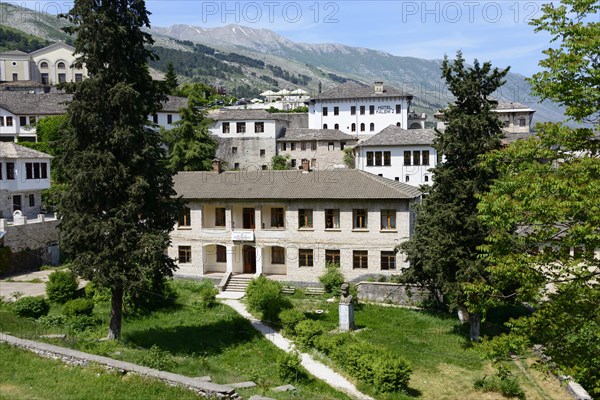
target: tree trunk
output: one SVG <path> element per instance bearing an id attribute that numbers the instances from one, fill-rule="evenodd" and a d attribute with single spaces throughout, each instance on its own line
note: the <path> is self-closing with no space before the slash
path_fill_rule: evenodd
<path id="1" fill-rule="evenodd" d="M 480 333 L 481 315 L 478 313 L 472 313 L 474 314 L 470 314 L 469 318 L 470 326 L 470 340 L 475 342 L 479 342 Z"/>
<path id="2" fill-rule="evenodd" d="M 108 336 L 108 340 L 115 340 L 119 339 L 121 331 L 122 314 L 123 304 L 123 289 L 120 285 L 115 287 L 111 288 L 111 308 L 109 325 Z"/>

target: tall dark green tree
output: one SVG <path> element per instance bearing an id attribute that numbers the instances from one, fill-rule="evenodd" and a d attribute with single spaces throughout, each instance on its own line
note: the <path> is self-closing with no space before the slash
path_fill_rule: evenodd
<path id="1" fill-rule="evenodd" d="M 179 85 L 177 74 L 175 73 L 173 64 L 170 61 L 167 66 L 167 70 L 165 76 L 165 81 L 164 81 L 166 89 L 167 94 L 171 95 L 175 95 Z"/>
<path id="2" fill-rule="evenodd" d="M 62 152 L 55 163 L 68 187 L 61 198 L 59 212 L 61 216 L 62 246 L 72 257 L 74 270 L 82 277 L 111 290 L 111 307 L 108 338 L 115 339 L 120 336 L 124 293 L 137 293 L 148 288 L 148 283 L 158 282 L 174 270 L 175 264 L 165 253 L 178 211 L 177 202 L 171 199 L 174 194 L 172 176 L 166 165 L 166 159 L 159 134 L 148 128 L 148 116 L 159 110 L 164 95 L 148 73 L 147 60 L 154 56 L 144 46 L 152 43 L 150 35 L 141 29 L 149 26 L 148 14 L 143 0 L 114 0 L 108 1 L 76 0 L 70 12 L 65 16 L 72 25 L 67 31 L 75 35 L 76 66 L 86 65 L 90 78 L 69 88 L 74 97 L 67 108 L 68 127 L 62 135 Z"/>
<path id="3" fill-rule="evenodd" d="M 461 51 L 453 62 L 445 58 L 442 65 L 442 75 L 456 100 L 442 111 L 446 126 L 446 130 L 436 130 L 435 146 L 438 152 L 445 156 L 445 161 L 434 168 L 434 183 L 425 193 L 423 200 L 417 208 L 417 219 L 413 238 L 401 246 L 411 264 L 405 275 L 406 279 L 430 287 L 442 302 L 450 308 L 466 309 L 469 313 L 472 340 L 477 340 L 479 335 L 480 314 L 488 300 L 479 293 L 474 295 L 473 286 L 478 286 L 487 279 L 484 265 L 478 257 L 478 249 L 485 237 L 485 230 L 477 219 L 477 194 L 486 190 L 493 176 L 478 166 L 478 159 L 480 155 L 500 147 L 501 126 L 494 109 L 496 102 L 490 98 L 491 94 L 503 85 L 508 69 L 499 70 L 487 62 L 482 65 L 475 59 L 473 67 L 466 67 Z"/>

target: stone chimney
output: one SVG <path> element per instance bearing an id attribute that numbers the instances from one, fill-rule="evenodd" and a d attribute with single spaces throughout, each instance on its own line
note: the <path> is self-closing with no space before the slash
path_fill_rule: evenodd
<path id="1" fill-rule="evenodd" d="M 222 172 L 222 164 L 221 166 L 222 161 L 220 159 L 216 158 L 212 160 L 212 166 L 213 172 L 214 172 L 218 174 Z"/>
<path id="2" fill-rule="evenodd" d="M 383 81 L 375 81 L 374 84 L 374 90 L 375 94 L 383 94 L 384 90 L 383 85 Z"/>
<path id="3" fill-rule="evenodd" d="M 307 172 L 310 171 L 310 161 L 306 159 L 302 160 L 302 170 L 303 172 Z"/>

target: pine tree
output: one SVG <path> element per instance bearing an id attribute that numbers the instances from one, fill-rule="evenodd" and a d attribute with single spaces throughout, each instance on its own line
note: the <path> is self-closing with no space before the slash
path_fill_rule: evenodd
<path id="1" fill-rule="evenodd" d="M 167 66 L 167 71 L 165 75 L 165 81 L 164 81 L 167 94 L 171 95 L 175 95 L 179 85 L 177 74 L 175 73 L 173 64 L 170 61 Z"/>
<path id="2" fill-rule="evenodd" d="M 164 96 L 149 74 L 146 62 L 154 56 L 145 46 L 152 43 L 150 35 L 141 29 L 150 25 L 144 1 L 138 0 L 100 1 L 76 0 L 70 12 L 65 17 L 73 24 L 67 31 L 78 36 L 75 40 L 76 66 L 86 65 L 90 78 L 69 87 L 74 96 L 67 108 L 68 128 L 62 134 L 62 151 L 55 163 L 68 186 L 61 199 L 58 212 L 61 216 L 62 247 L 71 256 L 73 269 L 82 277 L 111 290 L 111 306 L 108 339 L 120 337 L 124 293 L 138 293 L 147 288 L 148 282 L 154 283 L 171 274 L 175 266 L 165 253 L 179 208 L 176 201 L 170 200 L 174 195 L 172 176 L 167 168 L 159 134 L 148 128 L 148 117 L 159 109 Z"/>
<path id="3" fill-rule="evenodd" d="M 471 340 L 477 340 L 479 335 L 480 314 L 485 299 L 480 295 L 470 295 L 475 292 L 472 288 L 487 280 L 485 266 L 479 257 L 477 248 L 483 243 L 486 232 L 477 219 L 477 194 L 486 190 L 492 178 L 491 174 L 478 166 L 478 159 L 480 155 L 500 147 L 501 127 L 494 109 L 496 102 L 488 97 L 503 84 L 508 69 L 500 71 L 487 62 L 482 65 L 475 59 L 473 67 L 466 67 L 461 52 L 457 52 L 457 59 L 452 63 L 445 57 L 442 67 L 442 75 L 456 100 L 441 112 L 447 125 L 444 131 L 437 131 L 434 145 L 439 153 L 445 155 L 445 161 L 434 168 L 434 184 L 426 191 L 423 201 L 417 208 L 417 219 L 414 237 L 400 247 L 406 252 L 411 265 L 405 274 L 406 280 L 429 286 L 443 303 L 452 308 L 465 308 L 470 312 Z"/>

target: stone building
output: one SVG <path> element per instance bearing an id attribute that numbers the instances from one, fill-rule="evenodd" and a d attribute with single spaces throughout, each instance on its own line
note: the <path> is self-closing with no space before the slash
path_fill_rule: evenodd
<path id="1" fill-rule="evenodd" d="M 383 177 L 406 183 L 417 187 L 423 184 L 432 185 L 432 174 L 431 169 L 435 167 L 439 160 L 437 151 L 433 146 L 433 142 L 436 132 L 432 129 L 417 129 L 407 130 L 393 125 L 386 128 L 379 133 L 368 139 L 359 143 L 355 149 L 356 168 Z"/>
<path id="2" fill-rule="evenodd" d="M 347 134 L 354 135 L 373 135 L 390 125 L 395 125 L 405 129 L 424 128 L 425 114 L 417 114 L 410 111 L 410 107 L 413 95 L 391 86 L 384 86 L 383 82 L 379 81 L 372 86 L 368 86 L 352 82 L 348 82 L 326 91 L 310 99 L 308 103 L 309 109 L 309 129 L 338 129 Z"/>
<path id="3" fill-rule="evenodd" d="M 291 167 L 302 169 L 307 165 L 311 169 L 321 169 L 346 168 L 344 161 L 344 149 L 354 147 L 358 139 L 354 136 L 348 135 L 338 130 L 330 129 L 291 129 L 284 129 L 283 135 L 277 139 L 278 150 L 278 154 L 284 156 L 290 156 Z"/>
<path id="4" fill-rule="evenodd" d="M 395 251 L 396 246 L 411 237 L 413 218 L 408 204 L 420 198 L 420 192 L 414 187 L 357 170 L 335 169 L 336 170 L 294 171 L 179 172 L 174 179 L 176 192 L 185 203 L 179 223 L 171 234 L 172 241 L 168 253 L 179 265 L 176 275 L 198 277 L 207 276 L 219 278 L 227 274 L 262 274 L 277 279 L 298 282 L 318 282 L 318 277 L 324 273 L 326 262 L 339 263 L 343 274 L 349 279 L 376 274 L 390 275 L 399 273 L 407 264 L 403 256 Z"/>

